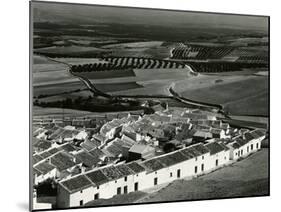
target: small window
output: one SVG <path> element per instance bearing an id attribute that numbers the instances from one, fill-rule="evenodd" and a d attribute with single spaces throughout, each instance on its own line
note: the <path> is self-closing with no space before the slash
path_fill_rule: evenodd
<path id="1" fill-rule="evenodd" d="M 124 194 L 127 194 L 128 192 L 128 187 L 126 186 L 124 186 Z"/>
<path id="2" fill-rule="evenodd" d="M 196 174 L 198 170 L 197 171 L 197 167 L 196 165 L 194 170 L 195 174 Z"/>
<path id="3" fill-rule="evenodd" d="M 99 186 L 97 186 L 97 189 L 99 189 Z"/>
<path id="4" fill-rule="evenodd" d="M 177 171 L 177 178 L 180 178 L 181 176 L 181 170 L 179 168 Z"/>
<path id="5" fill-rule="evenodd" d="M 100 199 L 99 198 L 99 193 L 96 193 L 94 196 L 94 200 Z"/>
<path id="6" fill-rule="evenodd" d="M 202 160 L 204 160 L 204 156 L 202 156 Z"/>
<path id="7" fill-rule="evenodd" d="M 80 193 L 83 193 L 83 190 L 81 190 Z"/>
<path id="8" fill-rule="evenodd" d="M 195 161 L 197 161 L 197 159 L 199 158 L 195 157 Z"/>
<path id="9" fill-rule="evenodd" d="M 138 191 L 138 183 L 137 181 L 134 185 L 134 190 L 137 191 Z"/>
<path id="10" fill-rule="evenodd" d="M 138 177 L 138 173 L 136 176 Z"/>
<path id="11" fill-rule="evenodd" d="M 217 158 L 216 161 L 216 166 L 218 166 L 219 162 Z"/>
<path id="12" fill-rule="evenodd" d="M 241 150 L 241 157 L 243 154 L 243 150 Z"/>
<path id="13" fill-rule="evenodd" d="M 125 176 L 124 179 L 125 183 L 127 180 L 127 176 Z"/>
<path id="14" fill-rule="evenodd" d="M 257 142 L 256 144 L 256 149 L 260 148 L 259 147 L 259 144 Z"/>
<path id="15" fill-rule="evenodd" d="M 118 187 L 117 190 L 117 195 L 121 194 L 121 187 Z"/>
<path id="16" fill-rule="evenodd" d="M 117 183 L 117 180 L 115 180 L 115 183 Z"/>
<path id="17" fill-rule="evenodd" d="M 81 201 L 79 203 L 81 207 L 83 204 L 83 200 L 79 200 Z"/>
<path id="18" fill-rule="evenodd" d="M 249 152 L 249 146 L 247 146 L 247 152 Z"/>
<path id="19" fill-rule="evenodd" d="M 253 150 L 253 144 L 251 144 L 251 150 Z"/>
<path id="20" fill-rule="evenodd" d="M 154 178 L 154 185 L 157 185 L 158 183 L 158 178 L 156 178 L 158 177 Z"/>
<path id="21" fill-rule="evenodd" d="M 201 164 L 201 171 L 204 171 L 204 164 Z"/>
<path id="22" fill-rule="evenodd" d="M 157 174 L 157 171 L 154 173 Z"/>
<path id="23" fill-rule="evenodd" d="M 170 171 L 170 177 L 174 176 L 173 175 L 172 171 L 171 173 Z"/>

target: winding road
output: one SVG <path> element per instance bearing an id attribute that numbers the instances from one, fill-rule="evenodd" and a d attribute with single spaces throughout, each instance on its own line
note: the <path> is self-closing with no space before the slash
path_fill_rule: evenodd
<path id="1" fill-rule="evenodd" d="M 50 60 L 67 65 L 69 67 L 68 72 L 73 76 L 79 79 L 82 83 L 86 85 L 86 86 L 94 95 L 95 96 L 101 96 L 107 98 L 137 98 L 171 98 L 181 102 L 190 106 L 190 105 L 195 106 L 201 108 L 207 108 L 212 110 L 216 110 L 221 113 L 225 115 L 224 111 L 223 110 L 223 106 L 217 104 L 213 104 L 196 101 L 188 99 L 183 97 L 175 91 L 174 86 L 175 88 L 175 84 L 174 82 L 170 84 L 167 88 L 168 93 L 172 95 L 170 95 L 164 96 L 166 95 L 141 95 L 121 96 L 123 95 L 114 96 L 103 92 L 96 88 L 90 81 L 90 80 L 75 73 L 71 71 L 72 65 L 68 63 L 61 61 L 53 59 L 54 58 L 46 57 Z"/>

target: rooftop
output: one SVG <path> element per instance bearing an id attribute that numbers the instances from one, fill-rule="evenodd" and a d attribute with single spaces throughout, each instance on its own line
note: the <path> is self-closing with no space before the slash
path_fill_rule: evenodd
<path id="1" fill-rule="evenodd" d="M 77 176 L 62 182 L 61 184 L 70 192 L 73 193 L 79 190 L 82 190 L 87 187 L 92 186 L 92 182 L 86 177 L 83 175 L 79 175 Z"/>
<path id="2" fill-rule="evenodd" d="M 56 166 L 52 166 L 54 165 L 47 163 L 49 162 L 44 162 L 40 163 L 33 168 L 38 171 L 42 174 L 46 174 L 56 168 L 54 167 Z"/>
<path id="3" fill-rule="evenodd" d="M 225 145 L 224 146 L 216 142 L 212 142 L 205 145 L 210 151 L 210 154 L 213 155 L 226 150 Z"/>

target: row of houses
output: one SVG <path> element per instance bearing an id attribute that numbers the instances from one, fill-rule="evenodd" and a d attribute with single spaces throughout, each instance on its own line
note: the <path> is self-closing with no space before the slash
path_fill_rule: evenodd
<path id="1" fill-rule="evenodd" d="M 231 140 L 217 139 L 209 140 L 207 144 L 200 143 L 192 145 L 170 153 L 154 157 L 150 159 L 141 161 L 141 160 L 120 164 L 110 165 L 92 170 L 83 173 L 65 180 L 60 181 L 58 185 L 57 203 L 57 207 L 61 208 L 81 206 L 91 201 L 102 198 L 106 199 L 118 195 L 141 190 L 145 190 L 161 184 L 172 182 L 177 179 L 192 178 L 212 171 L 218 168 L 226 165 L 240 158 L 245 157 L 261 148 L 261 142 L 265 137 L 264 132 L 257 130 L 250 132 L 246 132 L 243 136 L 235 138 Z"/>

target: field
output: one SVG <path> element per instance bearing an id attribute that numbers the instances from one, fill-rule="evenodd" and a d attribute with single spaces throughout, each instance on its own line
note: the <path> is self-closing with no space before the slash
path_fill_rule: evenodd
<path id="1" fill-rule="evenodd" d="M 219 75 L 200 75 L 200 76 L 187 80 L 180 81 L 176 83 L 175 90 L 180 93 L 185 97 L 194 100 L 212 103 L 221 104 L 225 107 L 225 111 L 227 111 L 233 115 L 251 115 L 268 116 L 268 79 L 266 76 L 244 75 L 229 75 L 225 76 Z"/>
<path id="2" fill-rule="evenodd" d="M 91 112 L 78 110 L 66 109 L 62 110 L 62 108 L 44 108 L 36 106 L 33 106 L 33 117 L 39 118 L 40 117 L 62 117 L 62 112 L 64 112 L 64 115 L 67 116 L 74 116 L 72 117 L 79 116 L 83 116 L 92 114 Z"/>
<path id="3" fill-rule="evenodd" d="M 113 50 L 113 52 L 109 55 L 113 56 L 132 57 L 139 57 L 156 58 L 161 59 L 168 58 L 169 56 L 170 48 L 168 47 L 162 46 L 163 42 L 163 41 L 144 41 L 142 42 L 136 42 L 122 43 L 116 44 L 104 45 L 103 48 Z"/>
<path id="4" fill-rule="evenodd" d="M 268 160 L 268 148 L 263 148 L 262 150 L 246 158 L 227 167 L 215 171 L 211 173 L 192 180 L 178 180 L 171 183 L 166 186 L 162 186 L 154 192 L 137 192 L 126 195 L 122 195 L 116 196 L 111 199 L 94 201 L 87 204 L 87 206 L 105 205 L 112 204 L 146 203 L 151 202 L 168 201 L 208 199 L 216 198 L 258 196 L 269 195 L 269 181 L 268 177 L 269 173 Z"/>
<path id="5" fill-rule="evenodd" d="M 94 54 L 98 54 L 108 52 L 107 50 L 99 48 L 93 47 L 74 45 L 70 45 L 72 46 L 53 46 L 41 48 L 36 49 L 36 51 L 34 52 L 51 56 L 63 56 L 63 57 L 67 56 L 71 57 L 72 56 L 81 56 Z"/>

